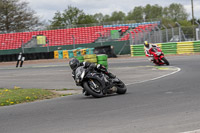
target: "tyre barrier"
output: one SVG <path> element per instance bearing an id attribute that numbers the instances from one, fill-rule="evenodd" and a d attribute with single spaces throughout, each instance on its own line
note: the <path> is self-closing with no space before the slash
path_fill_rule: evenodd
<path id="1" fill-rule="evenodd" d="M 102 55 L 97 55 L 97 64 L 101 64 L 107 68 L 108 68 L 108 61 L 107 63 L 108 56 L 105 54 L 100 54 Z"/>
<path id="2" fill-rule="evenodd" d="M 87 62 L 93 63 L 97 64 L 97 58 L 96 54 L 92 54 L 90 55 L 85 55 L 84 57 L 84 61 Z"/>
<path id="3" fill-rule="evenodd" d="M 87 48 L 86 51 L 87 56 L 89 54 L 94 54 L 94 48 Z"/>
<path id="4" fill-rule="evenodd" d="M 79 62 L 84 62 L 84 57 L 82 56 L 76 56 L 75 58 L 79 60 Z"/>
<path id="5" fill-rule="evenodd" d="M 97 55 L 97 60 L 100 61 L 107 61 L 108 57 L 106 54 L 100 54 L 102 55 Z"/>
<path id="6" fill-rule="evenodd" d="M 108 61 L 107 63 L 108 56 L 104 54 L 99 55 L 93 54 L 89 55 L 79 56 L 75 57 L 77 59 L 81 62 L 83 62 L 83 61 L 97 64 L 101 64 L 107 68 L 108 68 Z"/>
<path id="7" fill-rule="evenodd" d="M 66 50 L 58 50 L 54 51 L 54 58 L 57 59 L 68 59 L 80 56 L 89 55 L 93 54 L 94 48 L 76 48 L 78 49 Z"/>
<path id="8" fill-rule="evenodd" d="M 108 62 L 106 61 L 98 61 L 98 64 L 100 64 L 106 67 L 107 69 L 108 67 Z"/>

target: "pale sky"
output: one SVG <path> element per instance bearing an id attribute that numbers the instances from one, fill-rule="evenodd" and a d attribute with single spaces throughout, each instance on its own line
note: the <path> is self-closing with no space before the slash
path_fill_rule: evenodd
<path id="1" fill-rule="evenodd" d="M 188 14 L 189 12 L 190 16 L 191 19 L 191 0 L 23 0 L 29 2 L 29 7 L 35 11 L 39 17 L 43 20 L 51 20 L 57 11 L 63 12 L 69 5 L 76 7 L 83 11 L 87 14 L 91 14 L 92 15 L 96 13 L 100 13 L 107 14 L 111 15 L 112 12 L 117 11 L 121 11 L 127 14 L 129 11 L 133 10 L 135 6 L 146 6 L 146 4 L 150 4 L 152 5 L 157 4 L 164 7 L 169 5 L 172 3 L 178 3 L 183 4 Z M 194 10 L 194 16 L 199 19 L 200 17 L 200 0 L 193 0 Z"/>

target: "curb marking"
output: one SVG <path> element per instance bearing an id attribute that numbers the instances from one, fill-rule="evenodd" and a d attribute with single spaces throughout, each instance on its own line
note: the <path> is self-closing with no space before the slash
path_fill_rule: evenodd
<path id="1" fill-rule="evenodd" d="M 177 70 L 171 73 L 167 74 L 154 78 L 150 79 L 137 82 L 133 83 L 129 83 L 125 84 L 126 86 L 135 84 L 142 83 L 155 80 L 168 76 L 176 73 L 182 70 L 180 69 L 182 68 L 174 67 L 178 69 Z"/>

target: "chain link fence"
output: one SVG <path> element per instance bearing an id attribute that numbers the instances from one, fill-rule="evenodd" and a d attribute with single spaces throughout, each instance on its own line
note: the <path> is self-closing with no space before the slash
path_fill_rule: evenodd
<path id="1" fill-rule="evenodd" d="M 190 41 L 195 41 L 200 40 L 200 30 L 199 26 L 195 26 L 183 27 L 182 26 L 176 27 L 167 28 L 164 26 L 159 26 L 161 27 L 156 26 L 156 27 L 151 30 L 152 31 L 144 30 L 141 32 L 133 34 L 130 33 L 131 37 L 129 38 L 133 38 L 132 40 L 130 39 L 130 44 L 141 44 L 146 40 L 150 42 L 151 43 L 158 43 L 173 42 Z"/>

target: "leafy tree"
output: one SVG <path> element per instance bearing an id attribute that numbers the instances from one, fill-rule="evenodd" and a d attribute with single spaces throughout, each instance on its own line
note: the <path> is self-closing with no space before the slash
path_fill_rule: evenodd
<path id="1" fill-rule="evenodd" d="M 137 7 L 135 7 L 132 11 L 128 12 L 128 14 L 126 18 L 126 20 L 143 20 L 143 14 L 144 16 L 143 11 L 143 7 L 139 6 Z"/>
<path id="2" fill-rule="evenodd" d="M 28 3 L 26 2 L 21 2 L 18 0 L 1 0 L 0 3 L 0 31 L 5 33 L 18 31 L 25 30 L 31 30 L 40 25 L 42 24 L 39 21 L 39 19 L 36 15 L 35 17 L 35 12 L 28 7 Z"/>
<path id="3" fill-rule="evenodd" d="M 68 6 L 68 8 L 64 10 L 63 15 L 62 13 L 63 22 L 65 26 L 74 24 L 78 24 L 79 18 L 80 17 L 84 16 L 85 15 L 83 11 L 84 10 L 81 10 L 76 7 Z"/>
<path id="4" fill-rule="evenodd" d="M 68 8 L 63 11 L 65 12 L 61 13 L 59 11 L 55 13 L 55 14 L 52 21 L 49 22 L 52 24 L 50 24 L 52 28 L 65 27 L 72 25 L 83 24 L 93 23 L 97 23 L 98 22 L 93 15 L 87 15 L 82 11 L 84 10 L 81 10 L 76 7 L 68 6 Z"/>
<path id="5" fill-rule="evenodd" d="M 94 23 L 104 23 L 114 21 L 120 21 L 129 20 L 126 22 L 130 22 L 132 23 L 137 22 L 141 22 L 144 18 L 147 22 L 150 19 L 154 19 L 158 18 L 161 19 L 162 17 L 162 23 L 166 26 L 168 26 L 168 23 L 175 27 L 175 21 L 186 20 L 187 20 L 189 15 L 181 4 L 172 3 L 172 4 L 166 7 L 163 7 L 156 4 L 154 5 L 147 4 L 147 5 L 143 7 L 141 6 L 135 7 L 132 11 L 128 12 L 127 17 L 126 14 L 121 11 L 114 11 L 111 15 L 104 15 L 101 13 L 97 13 L 93 15 L 86 15 L 83 11 L 75 7 L 69 6 L 68 7 L 63 13 L 57 12 L 56 12 L 54 17 L 51 22 L 51 26 L 56 27 L 65 27 L 69 25 L 85 24 Z"/>
<path id="6" fill-rule="evenodd" d="M 165 7 L 163 11 L 163 17 L 165 17 L 169 19 L 172 19 L 173 21 L 186 20 L 187 20 L 189 15 L 188 14 L 183 6 L 184 5 L 173 3 L 168 6 L 170 7 Z"/>
<path id="7" fill-rule="evenodd" d="M 110 19 L 112 21 L 123 21 L 124 20 L 126 15 L 124 15 L 126 14 L 121 11 L 117 12 L 118 11 L 114 11 L 111 16 Z"/>
<path id="8" fill-rule="evenodd" d="M 170 28 L 171 28 L 169 25 L 173 26 L 171 27 L 175 27 L 175 25 L 176 25 L 174 21 L 166 18 L 162 18 L 162 24 L 167 27 Z"/>
<path id="9" fill-rule="evenodd" d="M 109 15 L 105 15 L 103 18 L 103 21 L 106 22 L 110 22 L 111 20 Z"/>
<path id="10" fill-rule="evenodd" d="M 181 20 L 177 22 L 181 25 L 188 26 L 192 26 L 192 21 L 182 20 Z"/>
<path id="11" fill-rule="evenodd" d="M 50 21 L 51 23 L 51 27 L 64 27 L 64 25 L 62 15 L 58 10 L 55 14 L 55 16 L 54 16 L 52 21 Z"/>
<path id="12" fill-rule="evenodd" d="M 96 19 L 98 23 L 102 23 L 104 20 L 104 15 L 101 13 L 97 13 L 93 15 L 94 19 Z"/>
<path id="13" fill-rule="evenodd" d="M 151 19 L 157 18 L 161 18 L 162 16 L 162 12 L 163 8 L 160 6 L 156 4 L 152 6 L 151 17 Z"/>
<path id="14" fill-rule="evenodd" d="M 93 15 L 86 15 L 84 14 L 78 17 L 78 23 L 76 24 L 84 24 L 93 23 L 97 23 L 98 22 L 94 17 Z"/>
<path id="15" fill-rule="evenodd" d="M 152 6 L 149 4 L 147 4 L 144 9 L 145 17 L 145 19 L 151 19 L 152 17 L 152 12 L 151 14 Z"/>

